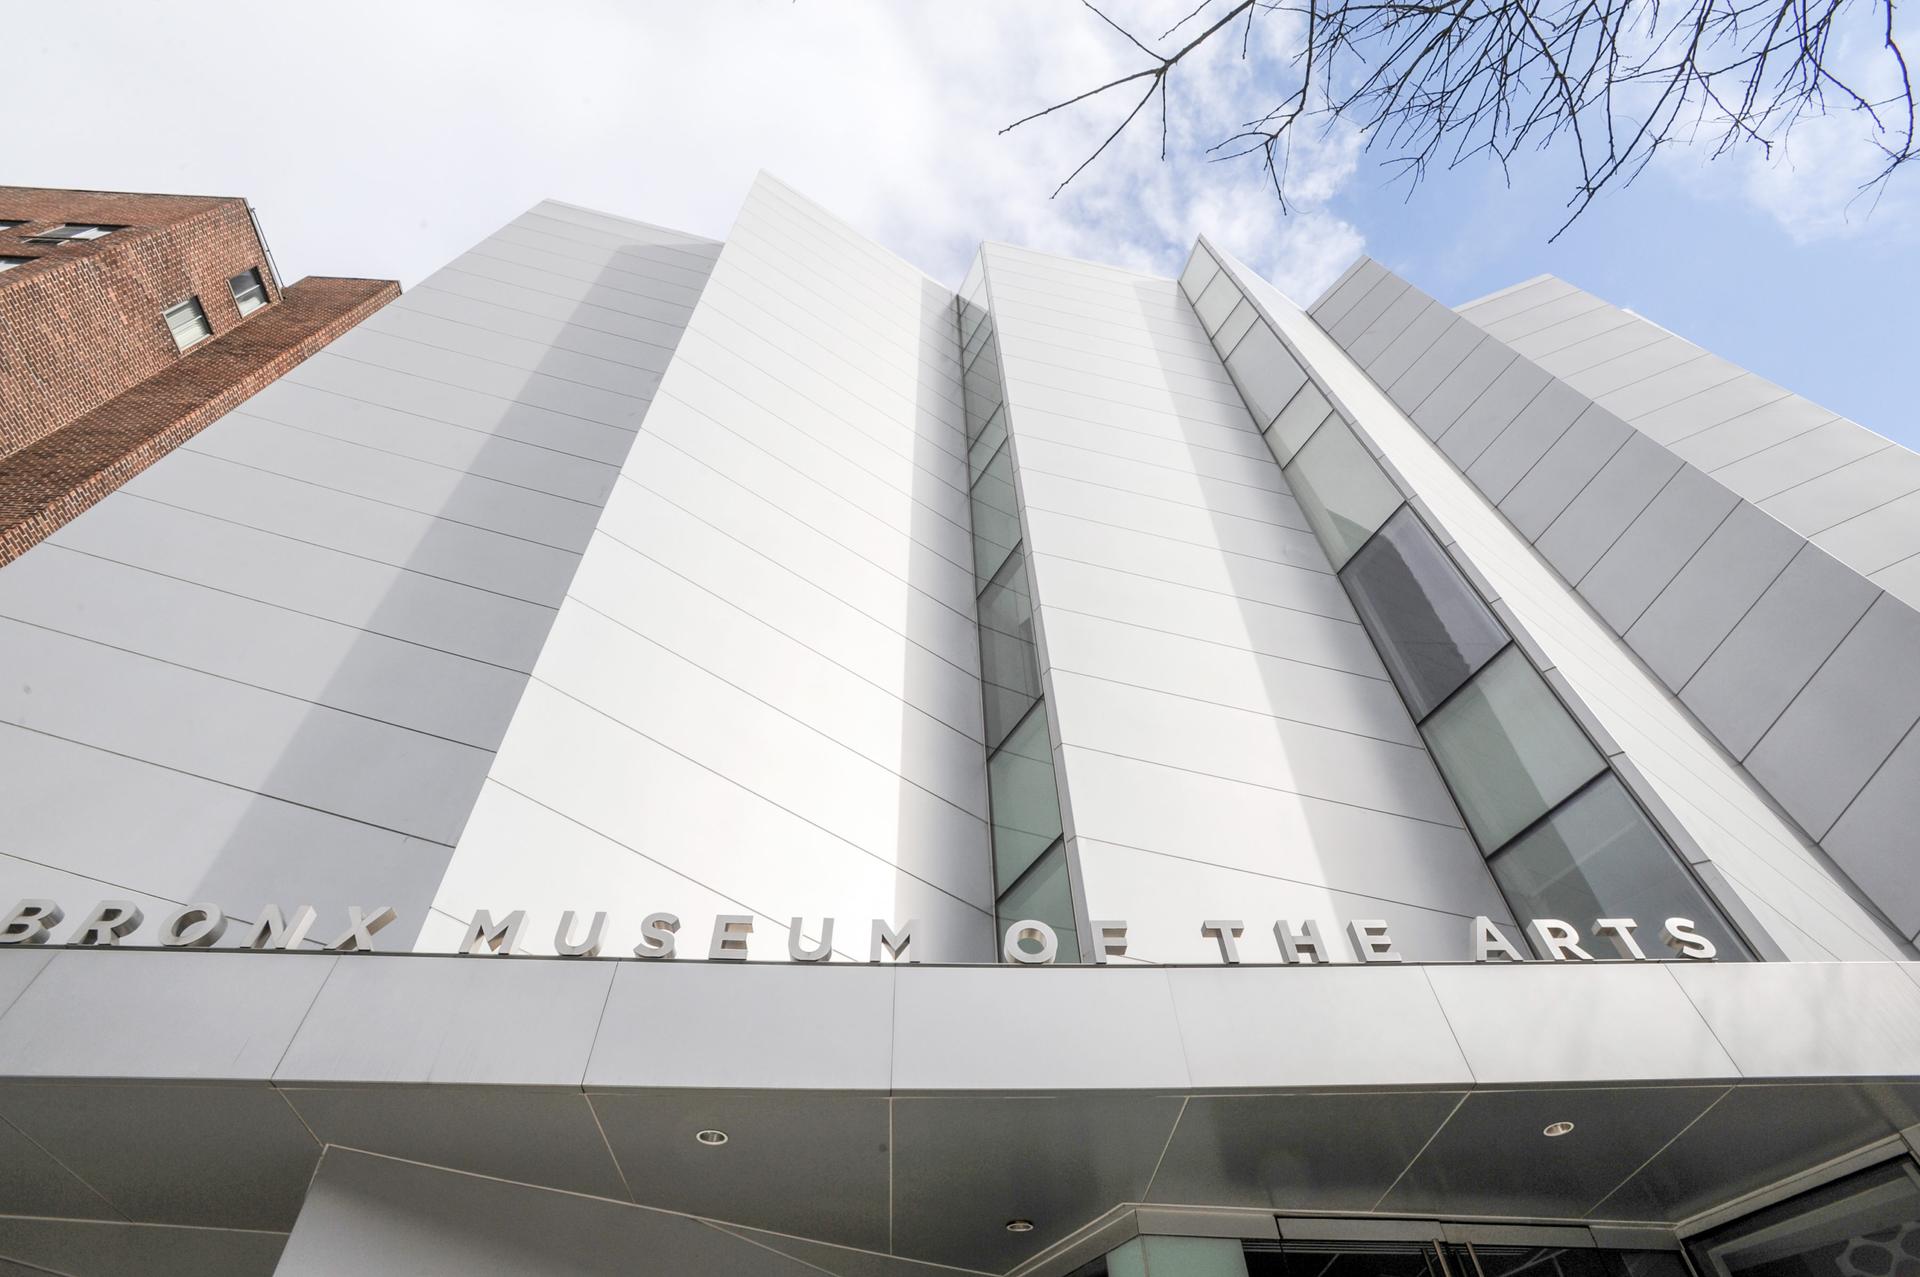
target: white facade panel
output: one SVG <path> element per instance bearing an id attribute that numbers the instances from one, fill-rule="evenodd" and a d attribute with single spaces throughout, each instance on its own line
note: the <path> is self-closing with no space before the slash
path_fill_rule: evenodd
<path id="1" fill-rule="evenodd" d="M 265 903 L 318 905 L 330 939 L 350 904 L 399 910 L 386 944 L 413 937 L 509 721 L 711 258 L 711 244 L 636 223 L 544 205 L 451 264 L 419 293 L 401 298 L 133 479 L 0 574 L 0 636 L 10 677 L 0 720 L 19 763 L 0 770 L 0 894 L 46 894 L 47 865 L 98 884 L 59 891 L 71 911 L 111 893 L 160 902 L 210 900 L 244 918 Z"/>
<path id="2" fill-rule="evenodd" d="M 560 910 L 610 910 L 609 950 L 630 949 L 648 912 L 679 913 L 689 956 L 705 955 L 704 931 L 719 912 L 756 915 L 749 956 L 784 961 L 790 919 L 839 916 L 835 948 L 864 961 L 871 920 L 918 921 L 914 952 L 920 959 L 991 960 L 992 895 L 967 478 L 952 295 L 763 177 L 744 207 L 625 463 L 433 907 L 441 919 L 422 946 L 447 945 L 476 909 L 539 908 L 530 948 L 548 952 Z"/>
<path id="3" fill-rule="evenodd" d="M 1218 951 L 1198 930 L 1202 918 L 1247 912 L 1277 960 L 1272 921 L 1384 916 L 1410 953 L 1454 958 L 1470 951 L 1469 919 L 1482 913 L 1506 920 L 1505 909 L 1422 742 L 1269 451 L 1218 447 L 1224 427 L 1260 439 L 1218 356 L 1202 369 L 1190 352 L 1207 350 L 1203 313 L 1181 315 L 1178 285 L 990 245 L 983 255 L 1009 397 L 1008 416 L 1069 847 L 1086 916 L 1133 921 L 1132 960 L 1206 961 Z M 1108 355 L 1095 362 L 1066 353 L 1092 343 L 1037 336 L 1078 313 L 1109 327 L 1133 320 L 1133 334 L 1099 333 Z"/>

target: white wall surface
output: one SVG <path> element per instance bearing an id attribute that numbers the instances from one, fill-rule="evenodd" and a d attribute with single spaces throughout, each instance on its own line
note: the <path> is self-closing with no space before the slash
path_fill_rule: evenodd
<path id="1" fill-rule="evenodd" d="M 1349 918 L 1385 918 L 1409 958 L 1454 958 L 1470 953 L 1469 919 L 1480 913 L 1505 920 L 1505 907 L 1328 561 L 1176 282 L 990 244 L 983 252 L 1007 385 L 1015 471 L 1032 571 L 1042 664 L 1079 888 L 1090 917 L 1129 920 L 1134 961 L 1215 961 L 1219 948 L 1198 929 L 1203 918 L 1244 918 L 1246 961 L 1278 961 L 1273 921 L 1317 919 L 1331 932 Z"/>
<path id="2" fill-rule="evenodd" d="M 382 938 L 403 944 L 419 926 L 598 515 L 717 249 L 710 242 L 549 202 L 511 223 L 0 571 L 0 898 L 54 896 L 75 919 L 101 896 L 139 900 L 155 925 L 174 904 L 209 900 L 242 917 L 268 902 L 321 906 L 315 933 L 338 934 L 344 903 L 396 906 L 401 921 Z"/>
<path id="3" fill-rule="evenodd" d="M 1310 316 L 1241 266 L 1232 266 L 1298 351 L 1311 360 L 1377 447 L 1408 481 L 1471 564 L 1615 742 L 1613 748 L 1641 772 L 1697 845 L 1684 850 L 1736 915 L 1747 910 L 1787 958 L 1800 960 L 1903 957 L 1901 944 L 1849 891 L 1808 838 L 1770 804 L 1762 791 L 1550 565 L 1580 559 L 1581 511 L 1627 526 L 1680 467 L 1628 448 L 1633 431 L 1495 340 L 1483 337 L 1369 260 L 1329 291 Z M 1694 541 L 1705 539 L 1734 502 L 1714 508 L 1710 493 L 1682 494 L 1670 521 L 1647 524 L 1655 544 L 1687 537 L 1688 515 L 1708 517 Z M 1689 581 L 1676 597 L 1700 600 L 1719 583 Z M 1622 579 L 1646 578 L 1656 570 L 1643 562 Z M 1523 455 L 1504 455 L 1521 440 L 1540 440 Z M 1502 305 L 1525 290 L 1514 289 L 1488 300 Z M 1809 750 L 1802 766 L 1813 768 L 1820 759 Z"/>
<path id="4" fill-rule="evenodd" d="M 421 948 L 452 948 L 475 909 L 530 911 L 532 951 L 548 951 L 562 910 L 609 913 L 608 952 L 630 950 L 645 914 L 670 911 L 683 919 L 682 952 L 704 958 L 716 914 L 754 914 L 749 957 L 786 961 L 789 920 L 802 916 L 809 942 L 832 915 L 836 954 L 865 961 L 871 919 L 919 920 L 915 951 L 925 960 L 991 961 L 994 950 L 978 659 L 953 294 L 764 175 L 746 201 L 618 478 L 438 893 Z"/>

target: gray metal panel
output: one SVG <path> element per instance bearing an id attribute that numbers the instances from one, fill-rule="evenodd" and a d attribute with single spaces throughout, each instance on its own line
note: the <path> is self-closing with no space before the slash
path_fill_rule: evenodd
<path id="1" fill-rule="evenodd" d="M 1734 380 L 1743 374 L 1739 367 L 1712 355 L 1706 355 L 1598 397 L 1602 405 L 1624 419 L 1637 423 L 1642 416 Z"/>
<path id="2" fill-rule="evenodd" d="M 1420 970 L 1340 966 L 1318 970 L 1288 991 L 1286 1016 L 1263 1014 L 1243 972 L 1231 969 L 1182 968 L 1167 972 L 1194 1089 L 1205 1090 L 1285 1086 L 1386 1086 L 1411 1084 L 1416 1077 L 1425 1085 L 1470 1084 L 1473 1076 L 1448 1030 L 1442 1006 Z M 1317 1044 L 1310 1057 L 1297 1051 L 1301 1041 Z M 1262 982 L 1284 980 L 1292 972 L 1274 971 Z M 1250 952 L 1259 938 L 1249 935 L 1243 940 Z"/>
<path id="3" fill-rule="evenodd" d="M 1814 535 L 1920 489 L 1920 455 L 1897 446 L 1880 450 L 1770 497 L 1761 504 L 1773 515 L 1805 535 Z M 1903 540 L 1912 543 L 1912 522 Z"/>
<path id="4" fill-rule="evenodd" d="M 33 1273 L 75 1274 L 79 1277 L 201 1277 L 214 1272 L 229 1277 L 271 1277 L 286 1241 L 280 1233 L 106 1222 L 0 1217 L 0 1255 L 31 1267 Z"/>
<path id="5" fill-rule="evenodd" d="M 907 1151 L 892 1129 L 889 1099 L 872 1097 L 729 1094 L 706 1090 L 697 1093 L 593 1094 L 590 1098 L 634 1200 L 639 1204 L 866 1249 L 887 1250 L 889 1240 L 889 1171 Z M 711 1129 L 726 1132 L 728 1142 L 715 1148 L 697 1142 L 696 1132 Z"/>
<path id="6" fill-rule="evenodd" d="M 1779 1177 L 1771 1168 L 1786 1165 L 1815 1166 L 1884 1138 L 1920 1120 L 1920 1087 L 1893 1085 L 1797 1085 L 1735 1088 L 1600 1203 L 1593 1212 L 1598 1218 L 1683 1220 L 1767 1186 Z"/>
<path id="7" fill-rule="evenodd" d="M 1626 634 L 1646 608 L 1729 515 L 1738 499 L 1696 468 L 1684 465 L 1578 583 L 1580 592 L 1617 633 Z"/>
<path id="8" fill-rule="evenodd" d="M 1909 939 L 1920 933 L 1920 868 L 1914 848 L 1915 795 L 1920 793 L 1920 733 L 1910 731 L 1821 842 L 1827 851 Z"/>
<path id="9" fill-rule="evenodd" d="M 1080 1096 L 1019 1098 L 899 1099 L 893 1105 L 893 1250 L 900 1255 L 1001 1273 L 1057 1242 L 1116 1203 L 1142 1200 L 1178 1116 L 1182 1101 L 1172 1096 Z M 988 1223 L 1023 1218 L 1035 1223 L 1032 1232 L 1017 1235 Z M 968 1200 L 973 1208 L 964 1216 L 951 1209 L 955 1200 Z"/>
<path id="10" fill-rule="evenodd" d="M 1387 1092 L 1360 1091 L 1285 1095 L 1197 1096 L 1188 1101 L 1157 1170 L 1147 1201 L 1290 1210 L 1369 1212 L 1457 1107 L 1465 1093 L 1451 1091 Z"/>
<path id="11" fill-rule="evenodd" d="M 1623 636 L 1671 690 L 1683 686 L 1804 544 L 1796 535 L 1753 506 L 1738 505 Z"/>
<path id="12" fill-rule="evenodd" d="M 1832 413 L 1796 396 L 1785 395 L 1676 440 L 1672 446 L 1677 456 L 1711 472 L 1806 433 L 1838 418 Z"/>
<path id="13" fill-rule="evenodd" d="M 1388 384 L 1389 394 L 1402 409 L 1410 413 L 1421 405 L 1436 389 L 1474 350 L 1490 341 L 1477 328 L 1463 320 L 1449 316 L 1444 321 L 1442 333 L 1423 352 L 1418 355 L 1404 372 Z"/>
<path id="14" fill-rule="evenodd" d="M 1485 448 L 1465 473 L 1488 499 L 1496 503 L 1505 498 L 1563 436 L 1591 403 L 1563 383 L 1553 380 L 1521 412 L 1518 417 Z"/>
<path id="15" fill-rule="evenodd" d="M 1744 963 L 1718 965 L 1709 975 L 1683 963 L 1669 969 L 1745 1077 L 1762 1079 L 1817 1078 L 1825 1076 L 1909 1076 L 1920 1045 L 1920 985 L 1897 963 Z M 1832 1021 L 1804 1023 L 1798 1031 L 1786 1032 L 1778 1019 L 1759 1012 L 1761 1008 L 1790 1006 L 1820 1008 Z"/>
<path id="16" fill-rule="evenodd" d="M 1425 308 L 1368 365 L 1369 374 L 1382 386 L 1391 387 L 1447 335 L 1463 326 L 1458 317 L 1438 302 L 1429 301 Z"/>
<path id="17" fill-rule="evenodd" d="M 1397 301 L 1409 291 L 1409 283 L 1390 274 L 1338 319 L 1323 325 L 1332 336 L 1345 347 L 1358 338 L 1372 325 Z"/>
<path id="18" fill-rule="evenodd" d="M 1598 408 L 1584 411 L 1498 505 L 1521 534 L 1531 540 L 1538 538 L 1632 436 L 1631 428 Z"/>
<path id="19" fill-rule="evenodd" d="M 1335 288 L 1313 306 L 1311 313 L 1325 327 L 1339 321 L 1379 283 L 1390 275 L 1386 268 L 1369 258 L 1364 258 Z"/>
<path id="20" fill-rule="evenodd" d="M 1662 966 L 1609 963 L 1603 966 L 1532 964 L 1493 967 L 1435 966 L 1425 971 L 1479 1086 L 1551 1082 L 1660 1081 L 1678 1078 L 1738 1077 L 1734 1065 L 1707 1025 Z M 1630 1025 L 1632 1033 L 1593 1033 L 1593 1025 Z M 1659 923 L 1643 919 L 1650 932 Z M 1648 934 L 1645 944 L 1658 945 Z"/>
<path id="21" fill-rule="evenodd" d="M 1037 967 L 1012 972 L 1022 979 L 1018 997 L 1008 998 L 1003 969 L 927 969 L 912 973 L 913 990 L 896 1001 L 893 1088 L 902 1093 L 964 1089 L 1014 1092 L 1043 1091 L 1069 1085 L 1082 1089 L 1181 1089 L 1189 1080 L 1166 970 L 1108 971 L 1104 979 L 1090 980 L 1068 968 Z M 1004 1049 L 1013 1040 L 1028 1044 L 1019 1052 Z"/>
<path id="22" fill-rule="evenodd" d="M 284 1252 L 275 1277 L 336 1277 L 343 1272 L 404 1272 L 417 1277 L 473 1277 L 477 1274 L 564 1272 L 569 1277 L 627 1277 L 639 1255 L 653 1272 L 724 1272 L 740 1277 L 817 1277 L 818 1270 L 703 1222 L 682 1216 L 548 1190 L 540 1190 L 335 1148 L 327 1153 Z"/>
<path id="23" fill-rule="evenodd" d="M 858 1090 L 885 1092 L 892 1079 L 894 971 L 880 966 L 818 970 L 811 967 L 753 963 L 744 965 L 679 963 L 618 966 L 584 1081 L 593 1090 L 627 1087 L 702 1087 Z M 661 1038 L 660 1024 L 701 1024 L 700 1032 Z M 865 934 L 839 942 L 852 948 L 865 942 Z M 711 1014 L 720 1005 L 728 1009 L 722 1017 Z"/>
<path id="24" fill-rule="evenodd" d="M 22 1131 L 108 1201 L 126 1219 L 141 1222 L 284 1230 L 292 1225 L 321 1148 L 281 1096 L 266 1086 L 206 1086 L 177 1084 L 126 1086 L 91 1083 L 75 1085 L 0 1085 L 0 1116 Z"/>
<path id="25" fill-rule="evenodd" d="M 1634 433 L 1538 538 L 1537 547 L 1567 581 L 1579 582 L 1647 507 L 1681 467 L 1681 463 L 1646 437 Z"/>
<path id="26" fill-rule="evenodd" d="M 0 1019 L 0 1076 L 88 1079 L 158 1079 L 188 1081 L 255 1080 L 266 1078 L 283 1053 L 337 959 L 306 954 L 271 957 L 245 952 L 67 950 L 59 953 Z M 218 979 L 219 996 L 210 996 L 209 982 Z M 75 910 L 68 926 L 84 916 Z"/>
<path id="27" fill-rule="evenodd" d="M 407 957 L 379 963 L 345 954 L 272 1073 L 279 1085 L 339 1082 L 418 1082 L 578 1086 L 614 973 L 613 965 L 589 960 L 512 960 L 493 956 Z"/>
<path id="28" fill-rule="evenodd" d="M 588 1099 L 578 1091 L 529 1087 L 412 1085 L 392 1087 L 364 1085 L 337 1089 L 280 1088 L 283 1096 L 320 1142 L 458 1170 L 614 1199 L 627 1197 L 620 1171 L 607 1147 Z"/>
<path id="29" fill-rule="evenodd" d="M 1748 753 L 1880 594 L 1879 590 L 1816 548 L 1807 545 L 1793 559 L 1680 692 L 1681 698 L 1737 759 Z"/>
<path id="30" fill-rule="evenodd" d="M 54 955 L 46 949 L 23 949 L 17 945 L 0 951 L 0 1019 L 18 997 L 42 972 Z"/>
<path id="31" fill-rule="evenodd" d="M 1856 461 L 1895 446 L 1849 421 L 1835 419 L 1736 461 L 1717 467 L 1712 472 L 1718 480 L 1751 502 L 1761 502 Z"/>
<path id="32" fill-rule="evenodd" d="M 60 737 L 436 842 L 451 843 L 463 822 L 487 755 L 480 749 L 181 668 L 155 659 L 0 619 L 0 663 L 22 675 L 0 689 L 0 719 Z M 108 688 L 139 689 L 138 695 L 101 696 Z"/>
<path id="33" fill-rule="evenodd" d="M 115 1219 L 119 1216 L 106 1200 L 61 1164 L 41 1146 L 4 1119 L 0 1121 L 0 1200 L 9 1214 Z M 0 1255 L 8 1252 L 0 1245 Z"/>
<path id="34" fill-rule="evenodd" d="M 1815 838 L 1823 837 L 1920 716 L 1920 614 L 1889 596 L 1881 596 L 1871 607 L 1746 758 L 1748 769 Z"/>
<path id="35" fill-rule="evenodd" d="M 1482 394 L 1466 407 L 1454 423 L 1437 437 L 1441 450 L 1463 470 L 1471 466 L 1494 440 L 1521 415 L 1548 384 L 1549 376 L 1525 360 L 1516 360 L 1506 366 Z"/>
<path id="36" fill-rule="evenodd" d="M 489 749 L 498 743 L 523 680 L 513 672 L 490 663 L 463 658 L 174 578 L 51 546 L 45 552 L 26 556 L 0 576 L 0 611 L 20 622 L 105 646 L 138 651 L 171 664 L 370 718 Z"/>
<path id="37" fill-rule="evenodd" d="M 1488 341 L 1475 346 L 1410 413 L 1411 418 L 1429 438 L 1438 438 L 1455 422 L 1473 401 L 1480 397 L 1516 359 L 1512 352 L 1495 342 Z"/>
<path id="38" fill-rule="evenodd" d="M 1381 1212 L 1579 1219 L 1646 1160 L 1649 1150 L 1665 1145 L 1725 1092 L 1724 1086 L 1644 1087 L 1640 1088 L 1475 1091 L 1376 1206 Z M 1550 1123 L 1572 1122 L 1572 1135 L 1547 1139 L 1542 1132 Z"/>
<path id="39" fill-rule="evenodd" d="M 1350 355 L 1364 366 L 1369 365 L 1423 313 L 1439 304 L 1418 290 L 1408 288 L 1362 333 L 1348 347 Z"/>

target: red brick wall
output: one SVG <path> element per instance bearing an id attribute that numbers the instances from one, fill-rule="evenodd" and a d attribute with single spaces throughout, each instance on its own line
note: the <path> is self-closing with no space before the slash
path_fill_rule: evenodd
<path id="1" fill-rule="evenodd" d="M 25 219 L 27 225 L 0 231 L 0 256 L 36 258 L 35 262 L 0 273 L 0 457 L 42 438 L 180 360 L 162 314 L 167 307 L 197 294 L 217 339 L 243 323 L 229 291 L 228 278 L 250 267 L 260 268 L 271 299 L 280 295 L 243 199 L 48 190 L 0 186 L 0 221 Z M 127 226 L 99 240 L 42 246 L 24 243 L 27 237 L 66 221 Z M 271 306 L 248 317 L 250 323 L 271 312 Z"/>
<path id="2" fill-rule="evenodd" d="M 387 281 L 313 277 L 289 287 L 276 305 L 257 310 L 232 335 L 203 342 L 167 367 L 58 430 L 0 459 L 0 565 L 6 564 L 232 408 L 260 390 L 399 294 L 398 284 Z"/>

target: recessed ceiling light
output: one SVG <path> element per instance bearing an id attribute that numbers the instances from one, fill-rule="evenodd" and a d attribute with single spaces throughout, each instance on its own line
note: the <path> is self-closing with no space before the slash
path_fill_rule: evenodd
<path id="1" fill-rule="evenodd" d="M 1005 1226 L 1007 1232 L 1018 1234 L 1023 1234 L 1033 1231 L 1034 1226 L 1031 1221 L 1024 1219 L 1015 1219 L 1007 1222 Z"/>
<path id="2" fill-rule="evenodd" d="M 723 1131 L 715 1129 L 707 1129 L 697 1132 L 694 1138 L 701 1144 L 716 1147 L 728 1142 L 728 1135 Z"/>
<path id="3" fill-rule="evenodd" d="M 1567 1121 L 1559 1121 L 1550 1124 L 1544 1128 L 1543 1135 L 1550 1138 L 1563 1136 L 1573 1132 L 1574 1124 Z"/>

